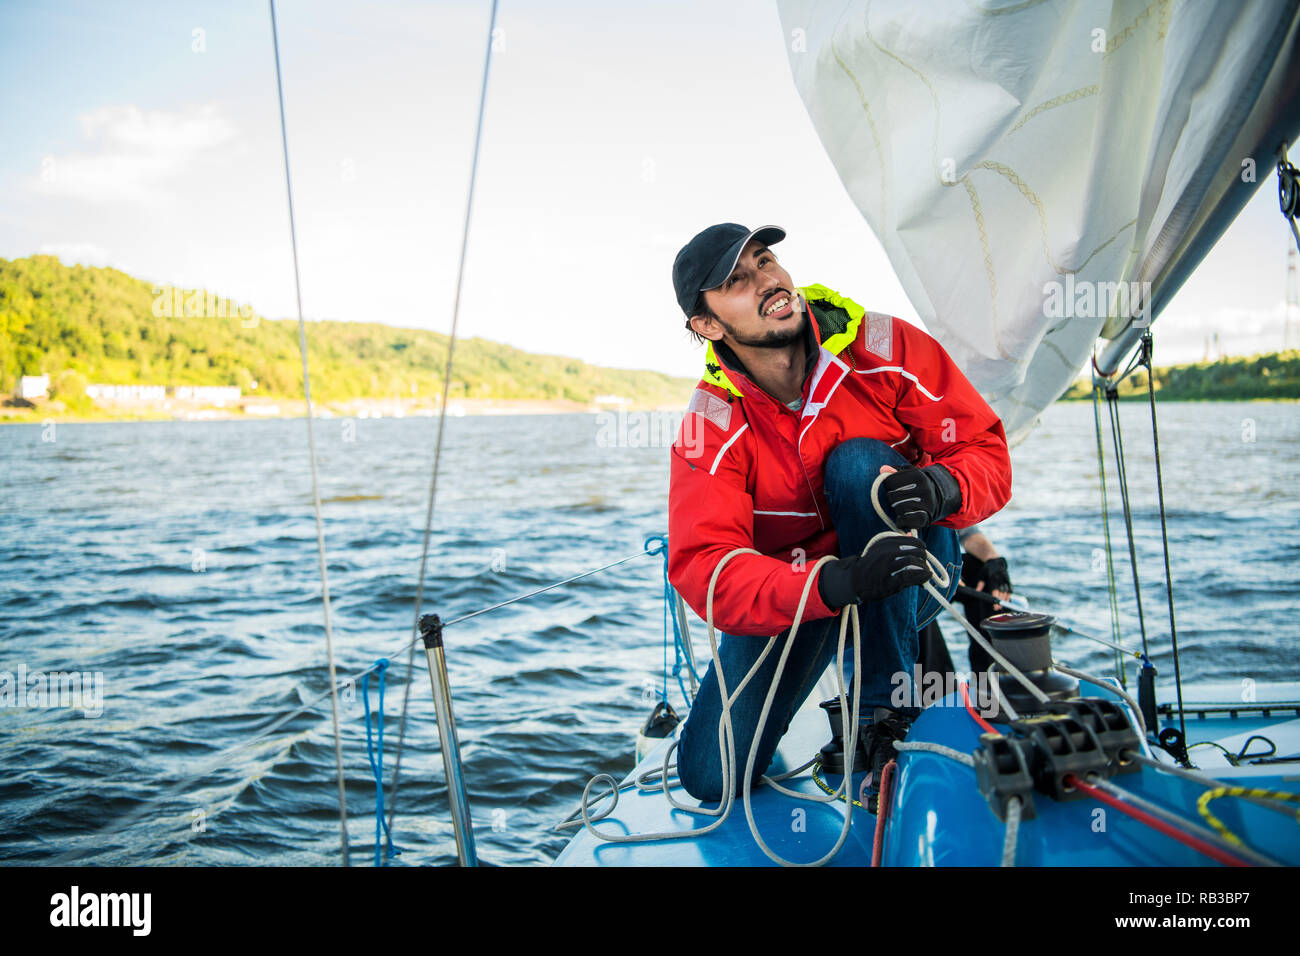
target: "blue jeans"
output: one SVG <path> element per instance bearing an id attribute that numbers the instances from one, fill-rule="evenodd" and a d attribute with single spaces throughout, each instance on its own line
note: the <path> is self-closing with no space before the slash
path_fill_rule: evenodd
<path id="1" fill-rule="evenodd" d="M 901 674 L 910 685 L 919 650 L 918 632 L 941 610 L 935 600 L 919 587 L 910 587 L 891 597 L 859 606 L 862 641 L 860 700 L 863 714 L 870 716 L 872 707 L 889 705 Z M 886 529 L 871 504 L 869 490 L 883 464 L 903 468 L 907 463 L 894 449 L 874 439 L 858 438 L 843 442 L 832 451 L 826 462 L 825 489 L 842 556 L 860 554 L 870 537 Z M 790 651 L 754 761 L 754 782 L 767 770 L 790 721 L 836 654 L 840 622 L 839 616 L 803 622 Z M 718 738 L 722 701 L 715 669 L 711 661 L 682 730 L 677 753 L 678 776 L 688 793 L 702 801 L 719 801 L 722 796 L 722 769 Z M 771 687 L 776 665 L 790 633 L 784 631 L 761 667 L 731 708 L 738 761 L 733 781 L 737 795 L 764 701 Z M 718 655 L 731 694 L 761 654 L 768 638 L 722 634 Z M 945 565 L 950 577 L 949 600 L 956 589 L 960 562 L 957 534 L 951 529 L 931 527 L 922 532 L 927 549 Z M 851 633 L 846 640 L 846 659 L 852 656 Z"/>

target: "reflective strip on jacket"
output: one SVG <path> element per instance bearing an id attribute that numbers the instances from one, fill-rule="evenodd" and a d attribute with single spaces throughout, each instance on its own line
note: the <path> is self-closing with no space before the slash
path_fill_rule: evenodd
<path id="1" fill-rule="evenodd" d="M 1001 421 L 932 336 L 906 322 L 866 310 L 826 287 L 816 285 L 798 289 L 812 308 L 818 340 L 817 363 L 805 378 L 802 411 L 793 411 L 763 391 L 741 371 L 723 365 L 711 343 L 706 352 L 706 374 L 694 392 L 672 451 L 669 515 L 669 581 L 703 618 L 709 580 L 721 558 L 736 548 L 753 548 L 763 555 L 738 555 L 721 572 L 714 595 L 714 623 L 722 632 L 739 635 L 773 635 L 790 627 L 810 569 L 820 556 L 840 554 L 823 487 L 825 458 L 843 441 L 861 436 L 881 440 L 918 466 L 939 463 L 955 476 L 961 491 L 961 508 L 936 524 L 961 529 L 1000 511 L 1011 497 L 1011 462 Z M 832 617 L 813 583 L 803 619 Z"/>

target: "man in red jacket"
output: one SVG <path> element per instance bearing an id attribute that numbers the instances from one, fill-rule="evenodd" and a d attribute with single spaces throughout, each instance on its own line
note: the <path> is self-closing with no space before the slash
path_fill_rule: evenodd
<path id="1" fill-rule="evenodd" d="M 956 528 L 972 525 L 1001 509 L 1009 498 L 1011 473 L 1002 423 L 933 338 L 905 322 L 870 312 L 822 285 L 796 288 L 769 248 L 786 236 L 780 227 L 747 228 L 728 222 L 704 229 L 679 252 L 673 268 L 674 290 L 690 331 L 707 342 L 705 374 L 692 397 L 672 454 L 669 525 L 669 580 L 702 617 L 711 579 L 724 556 L 741 547 L 761 552 L 734 556 L 718 574 L 713 595 L 713 622 L 723 633 L 718 652 L 730 694 L 757 660 L 770 635 L 789 631 L 813 566 L 825 554 L 838 557 L 818 570 L 755 757 L 754 778 L 765 772 L 792 717 L 836 652 L 840 608 L 858 603 L 862 627 L 861 694 L 873 788 L 915 713 L 893 711 L 889 705 L 899 680 L 910 681 L 918 650 L 918 632 L 938 611 L 937 602 L 915 586 L 931 578 L 920 543 L 945 564 L 954 591 L 959 564 Z M 677 773 L 687 791 L 702 801 L 721 799 L 723 769 L 718 739 L 722 703 L 712 663 L 681 732 Z M 779 644 L 731 708 L 737 755 L 736 792 L 779 657 Z M 879 496 L 897 524 L 922 536 L 888 535 L 866 546 L 885 527 L 869 502 L 872 482 L 885 473 Z"/>

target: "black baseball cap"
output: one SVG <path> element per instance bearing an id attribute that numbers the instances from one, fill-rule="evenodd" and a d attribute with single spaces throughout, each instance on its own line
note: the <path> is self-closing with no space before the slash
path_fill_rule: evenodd
<path id="1" fill-rule="evenodd" d="M 781 227 L 770 225 L 751 230 L 736 223 L 723 223 L 708 227 L 699 233 L 679 251 L 673 266 L 673 281 L 678 303 L 688 318 L 695 312 L 700 294 L 721 285 L 732 272 L 746 244 L 752 239 L 769 246 L 783 240 L 787 234 Z"/>

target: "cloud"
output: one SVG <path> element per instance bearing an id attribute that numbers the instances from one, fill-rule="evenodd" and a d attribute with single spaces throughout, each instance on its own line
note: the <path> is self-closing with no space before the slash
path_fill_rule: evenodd
<path id="1" fill-rule="evenodd" d="M 1257 309 L 1221 309 L 1207 313 L 1179 312 L 1163 315 L 1153 326 L 1157 364 L 1192 362 L 1220 356 L 1244 356 L 1281 350 L 1285 340 L 1290 349 L 1300 347 L 1300 315 L 1292 315 L 1288 323 L 1286 303 L 1279 301 L 1269 308 Z"/>
<path id="2" fill-rule="evenodd" d="M 239 130 L 213 106 L 191 106 L 178 111 L 143 111 L 135 106 L 104 107 L 77 117 L 88 150 L 43 158 L 41 175 L 29 185 L 44 196 L 59 196 L 93 202 L 139 202 L 163 199 L 173 178 L 211 150 L 235 139 Z"/>

